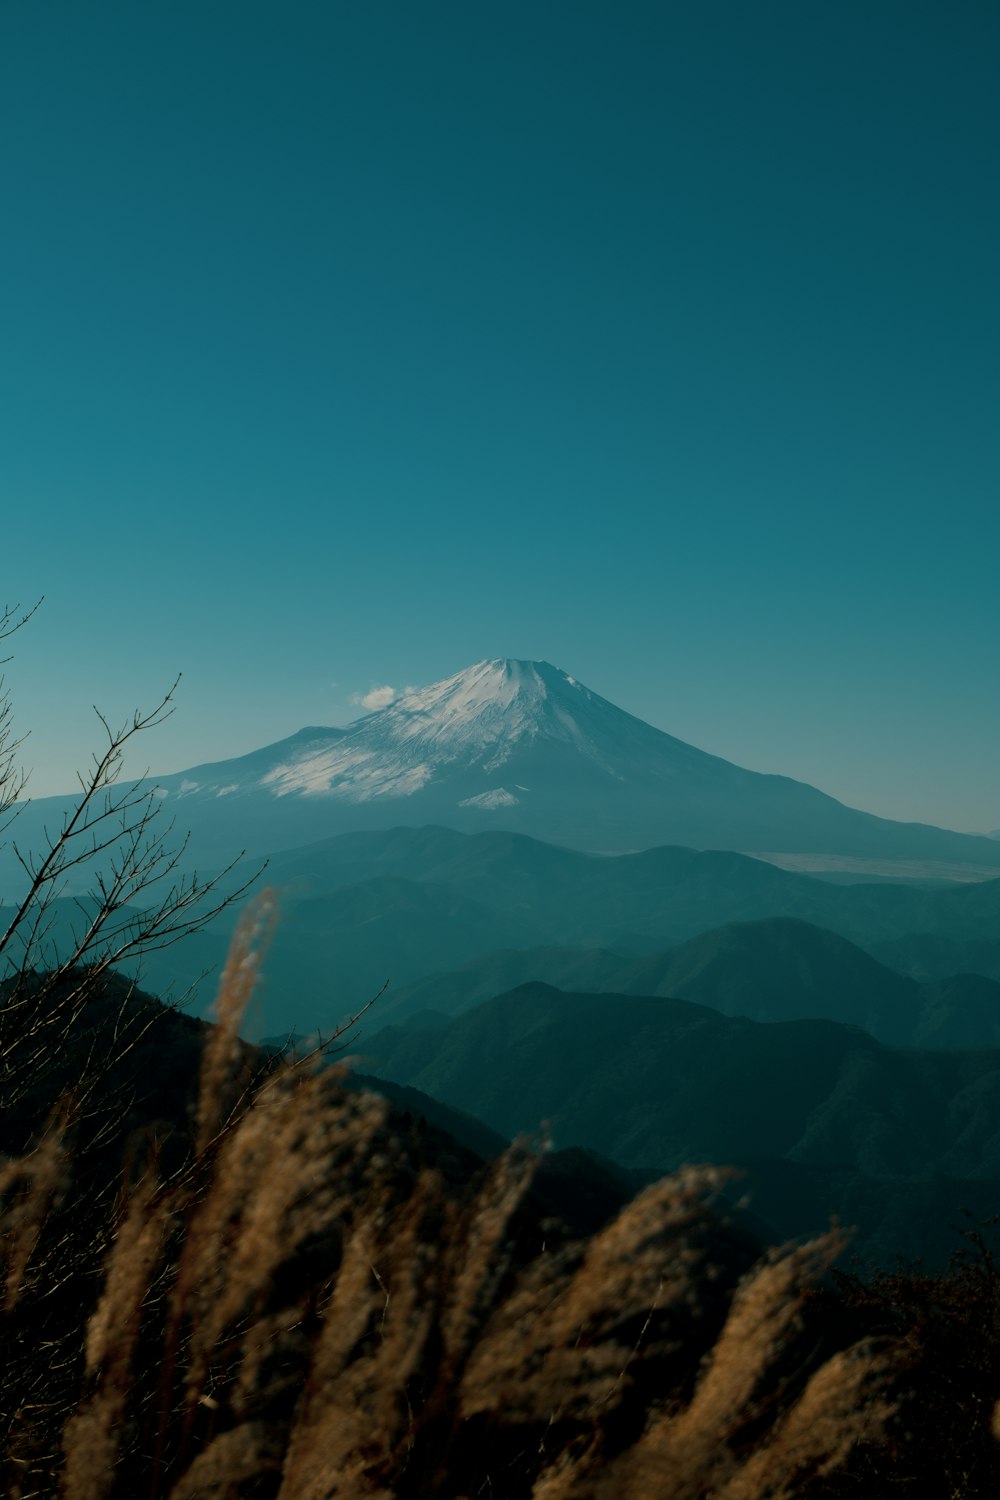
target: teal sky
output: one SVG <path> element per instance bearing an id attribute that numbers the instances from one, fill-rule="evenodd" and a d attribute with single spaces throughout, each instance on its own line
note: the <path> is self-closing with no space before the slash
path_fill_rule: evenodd
<path id="1" fill-rule="evenodd" d="M 0 9 L 0 600 L 47 599 L 7 669 L 37 795 L 68 788 L 96 741 L 91 703 L 119 718 L 184 673 L 177 712 L 132 764 L 164 771 L 243 752 L 311 723 L 345 723 L 372 686 L 428 683 L 487 655 L 547 658 L 650 723 L 745 766 L 795 775 L 870 811 L 978 830 L 1000 827 L 1000 673 L 1000 206 L 1000 10 L 988 0 L 633 2 L 626 0 L 280 0 L 12 0 Z"/>

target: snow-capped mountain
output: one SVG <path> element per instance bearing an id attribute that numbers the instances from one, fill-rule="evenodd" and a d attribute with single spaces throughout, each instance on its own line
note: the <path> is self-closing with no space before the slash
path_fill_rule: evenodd
<path id="1" fill-rule="evenodd" d="M 544 747 L 559 747 L 603 775 L 620 782 L 639 770 L 654 770 L 668 744 L 691 757 L 710 760 L 619 709 L 549 663 L 496 659 L 484 661 L 424 689 L 411 689 L 387 707 L 361 719 L 328 744 L 315 741 L 296 746 L 291 755 L 266 773 L 261 783 L 277 794 L 325 794 L 355 802 L 410 795 L 445 776 L 457 773 L 482 777 L 483 789 L 459 805 L 513 806 L 522 799 L 514 794 L 531 788 L 495 784 Z"/>
<path id="2" fill-rule="evenodd" d="M 751 784 L 760 778 L 683 743 L 628 714 L 549 663 L 501 659 L 487 660 L 423 689 L 409 689 L 391 704 L 339 729 L 310 728 L 239 760 L 207 765 L 157 780 L 166 796 L 196 800 L 218 799 L 249 794 L 310 799 L 314 805 L 397 803 L 400 809 L 422 793 L 453 808 L 499 809 L 528 804 L 555 793 L 552 776 L 638 789 L 649 779 L 671 782 L 693 776 Z"/>
<path id="3" fill-rule="evenodd" d="M 546 661 L 485 660 L 426 688 L 408 690 L 394 702 L 342 728 L 309 728 L 245 757 L 156 779 L 162 795 L 176 805 L 178 821 L 195 832 L 216 833 L 219 845 L 272 849 L 354 829 L 440 823 L 467 831 L 500 827 L 591 850 L 612 851 L 666 843 L 784 853 L 807 852 L 872 859 L 953 861 L 1000 867 L 996 842 L 919 825 L 894 823 L 847 807 L 802 782 L 750 772 L 689 745 L 632 716 Z"/>
<path id="4" fill-rule="evenodd" d="M 407 690 L 399 699 L 343 728 L 310 727 L 242 757 L 155 778 L 155 787 L 179 830 L 190 834 L 190 853 L 203 867 L 224 863 L 242 848 L 255 855 L 289 849 L 345 832 L 437 824 L 468 832 L 504 829 L 589 851 L 612 852 L 669 844 L 765 853 L 812 868 L 879 860 L 872 873 L 943 874 L 1000 871 L 1000 841 L 917 825 L 892 822 L 849 808 L 802 782 L 748 771 L 687 744 L 627 713 L 546 661 L 485 660 L 427 688 Z M 18 825 L 23 844 L 33 830 L 56 825 L 66 799 L 46 799 L 29 805 Z"/>

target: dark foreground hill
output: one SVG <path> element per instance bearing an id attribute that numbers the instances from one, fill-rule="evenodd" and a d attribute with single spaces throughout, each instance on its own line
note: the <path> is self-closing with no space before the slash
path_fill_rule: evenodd
<path id="1" fill-rule="evenodd" d="M 0 995 L 25 1036 L 56 1019 L 57 1057 L 13 1048 L 21 1068 L 0 1078 L 20 1112 L 4 1141 L 15 1157 L 0 1164 L 0 1248 L 4 1261 L 0 1329 L 0 1487 L 9 1499 L 148 1500 L 318 1500 L 369 1493 L 391 1500 L 452 1500 L 483 1492 L 513 1500 L 728 1496 L 756 1500 L 879 1500 L 902 1493 L 994 1495 L 1000 1462 L 989 1423 L 1000 1388 L 1000 1297 L 989 1259 L 978 1258 L 941 1282 L 914 1275 L 862 1285 L 826 1275 L 843 1242 L 835 1235 L 765 1254 L 711 1202 L 725 1182 L 715 1169 L 690 1170 L 652 1185 L 624 1207 L 621 1175 L 575 1151 L 554 1175 L 518 1148 L 489 1165 L 413 1115 L 414 1094 L 402 1110 L 325 1070 L 286 1065 L 238 1041 L 246 944 L 236 954 L 218 1028 L 188 1021 L 111 977 L 84 990 L 40 983 Z M 583 1208 L 589 1233 L 575 1231 L 560 1202 Z M 69 992 L 86 1003 L 64 1009 Z"/>
<path id="2" fill-rule="evenodd" d="M 684 1001 L 619 995 L 567 994 L 533 983 L 431 1028 L 415 1024 L 390 1027 L 364 1041 L 365 1066 L 379 1075 L 417 1087 L 510 1135 L 547 1126 L 556 1145 L 590 1148 L 628 1167 L 667 1170 L 687 1161 L 723 1161 L 747 1167 L 753 1209 L 787 1233 L 809 1233 L 834 1213 L 859 1226 L 857 1246 L 862 1255 L 887 1264 L 897 1252 L 938 1259 L 947 1254 L 963 1207 L 988 1216 L 1000 1200 L 1000 1051 L 946 1053 L 888 1049 L 860 1029 L 818 1020 L 761 1024 Z"/>

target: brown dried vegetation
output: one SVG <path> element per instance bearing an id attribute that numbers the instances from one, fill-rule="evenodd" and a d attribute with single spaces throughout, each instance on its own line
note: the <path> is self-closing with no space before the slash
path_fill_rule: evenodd
<path id="1" fill-rule="evenodd" d="M 218 1025 L 208 1033 L 184 1142 L 146 1137 L 84 1203 L 78 1188 L 80 1127 L 56 1113 L 32 1149 L 0 1172 L 6 1330 L 1 1373 L 4 1496 L 65 1496 L 67 1500 L 193 1500 L 197 1497 L 499 1497 L 571 1500 L 876 1496 L 896 1492 L 920 1461 L 909 1438 L 915 1354 L 904 1330 L 835 1294 L 823 1278 L 843 1244 L 838 1234 L 762 1256 L 710 1206 L 724 1173 L 693 1168 L 648 1189 L 587 1240 L 540 1213 L 532 1192 L 534 1157 L 519 1145 L 485 1168 L 393 1112 L 381 1097 L 346 1090 L 335 1070 L 300 1062 L 258 1067 L 237 1036 L 266 907 L 241 928 L 223 984 Z"/>

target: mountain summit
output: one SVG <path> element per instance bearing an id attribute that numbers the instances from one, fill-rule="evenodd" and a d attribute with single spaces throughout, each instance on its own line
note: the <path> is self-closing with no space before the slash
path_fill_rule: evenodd
<path id="1" fill-rule="evenodd" d="M 408 796 L 445 775 L 479 778 L 469 795 L 486 806 L 511 806 L 520 801 L 515 786 L 498 785 L 498 776 L 532 775 L 539 755 L 560 754 L 617 782 L 661 768 L 671 746 L 683 759 L 713 761 L 619 709 L 546 661 L 486 660 L 424 689 L 410 689 L 388 706 L 355 722 L 331 745 L 305 747 L 269 772 L 263 782 L 276 793 L 326 793 L 351 801 L 365 802 L 385 796 Z"/>
<path id="2" fill-rule="evenodd" d="M 229 843 L 271 850 L 351 830 L 437 823 L 469 832 L 501 828 L 593 851 L 611 852 L 663 844 L 862 859 L 956 862 L 988 869 L 1000 867 L 1000 846 L 994 841 L 913 824 L 896 823 L 851 809 L 802 782 L 748 771 L 676 739 L 619 708 L 549 662 L 499 658 L 484 661 L 422 689 L 408 689 L 394 701 L 342 728 L 310 728 L 237 760 L 199 767 L 157 780 L 162 795 L 183 803 L 176 815 L 194 834 L 211 826 Z"/>

